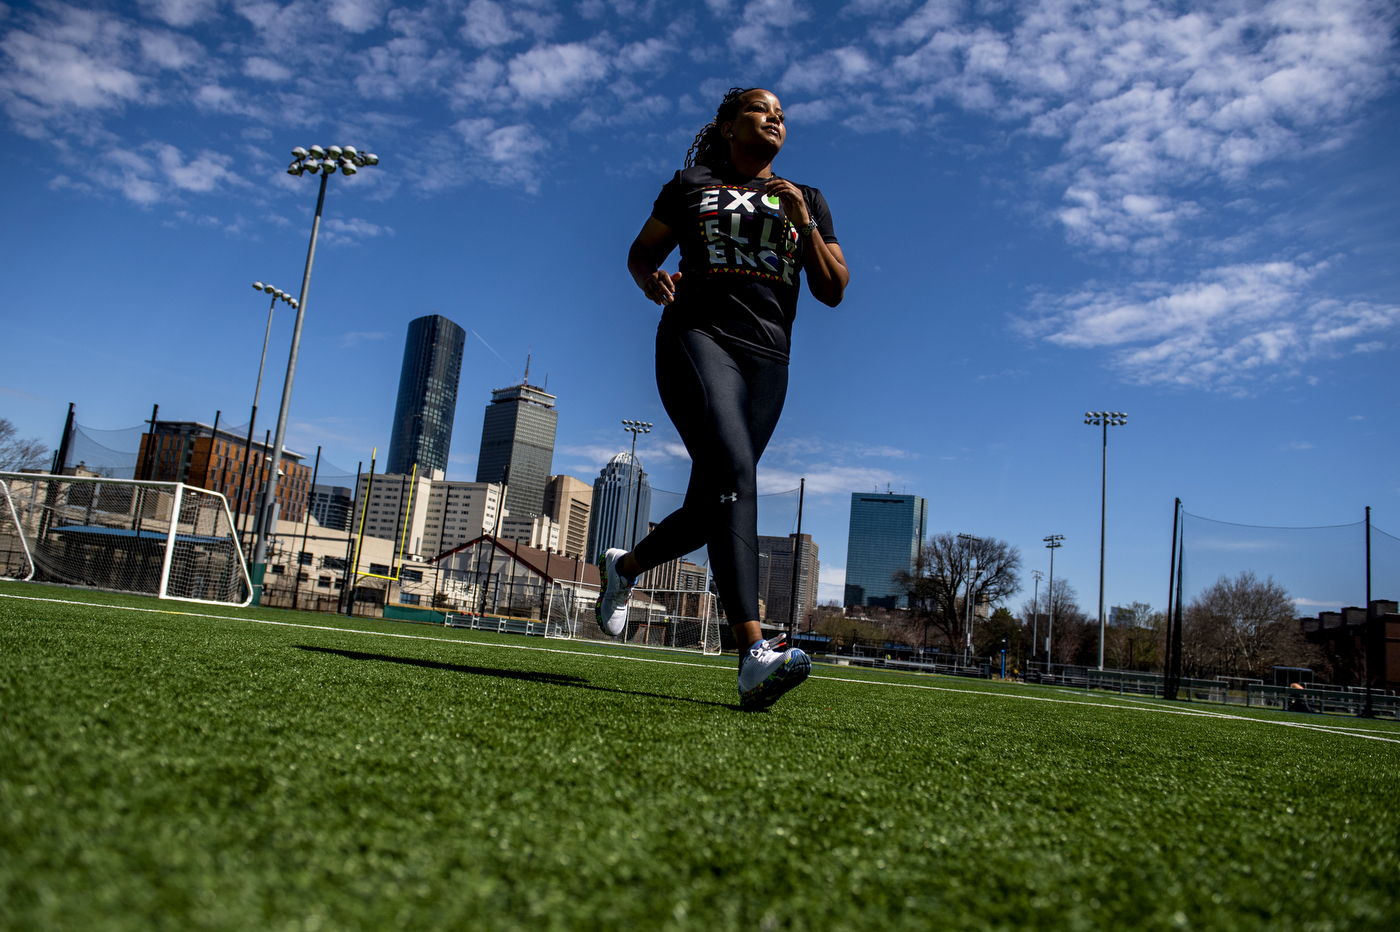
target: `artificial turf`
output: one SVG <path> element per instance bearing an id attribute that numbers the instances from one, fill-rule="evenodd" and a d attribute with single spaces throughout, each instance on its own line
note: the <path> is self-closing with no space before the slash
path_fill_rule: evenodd
<path id="1" fill-rule="evenodd" d="M 961 929 L 1392 929 L 1400 927 L 1400 726 L 1276 713 L 1170 714 L 1182 707 L 997 684 L 824 668 L 765 714 L 735 708 L 733 661 L 267 610 L 230 610 L 17 584 L 0 584 L 0 925 L 10 929 Z M 116 605 L 227 616 L 132 612 Z"/>

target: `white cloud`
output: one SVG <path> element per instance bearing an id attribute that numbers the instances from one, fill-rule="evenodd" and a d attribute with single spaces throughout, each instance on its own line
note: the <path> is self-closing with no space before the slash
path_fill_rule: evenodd
<path id="1" fill-rule="evenodd" d="M 468 41 L 480 48 L 488 48 L 512 42 L 522 37 L 523 34 L 512 26 L 502 5 L 492 0 L 472 0 L 464 13 L 465 23 L 460 32 Z"/>
<path id="2" fill-rule="evenodd" d="M 364 33 L 377 26 L 382 20 L 389 0 L 331 0 L 326 8 L 328 17 L 343 28 L 352 33 Z"/>
<path id="3" fill-rule="evenodd" d="M 828 110 L 865 115 L 850 126 L 911 129 L 933 119 L 937 107 L 948 101 L 1061 144 L 1060 158 L 1042 177 L 1062 191 L 1063 204 L 1053 215 L 1072 242 L 1092 249 L 1152 253 L 1177 240 L 1202 208 L 1176 193 L 1182 185 L 1203 183 L 1244 184 L 1260 166 L 1337 145 L 1359 105 L 1385 92 L 1394 73 L 1389 5 L 1378 0 L 1286 0 L 1198 9 L 1145 4 L 1132 0 L 1086 4 L 1041 0 L 1016 7 L 1011 23 L 997 17 L 975 24 L 962 20 L 963 3 L 935 0 L 892 22 L 883 3 L 861 3 L 849 11 L 879 17 L 866 39 L 794 62 L 781 82 L 794 90 L 817 92 Z"/>
<path id="4" fill-rule="evenodd" d="M 209 192 L 224 183 L 242 183 L 242 179 L 228 169 L 231 158 L 224 154 L 205 151 L 186 163 L 180 150 L 170 144 L 156 146 L 157 159 L 164 176 L 173 187 L 190 192 Z"/>
<path id="5" fill-rule="evenodd" d="M 527 123 L 500 126 L 490 118 L 463 119 L 452 127 L 459 133 L 473 157 L 474 174 L 491 183 L 500 185 L 518 184 L 531 192 L 538 190 L 538 172 L 537 157 L 549 144 Z"/>
<path id="6" fill-rule="evenodd" d="M 555 31 L 562 17 L 548 8 L 548 4 L 517 0 L 517 2 L 498 2 L 494 0 L 471 0 L 463 14 L 464 24 L 459 33 L 475 47 L 488 49 L 518 41 L 529 35 L 537 41 L 545 39 Z"/>
<path id="7" fill-rule="evenodd" d="M 891 485 L 902 484 L 904 480 L 900 475 L 887 470 L 871 467 L 851 467 L 824 463 L 808 464 L 799 470 L 777 468 L 760 464 L 758 468 L 758 485 L 760 494 L 787 491 L 799 487 L 801 479 L 806 478 L 806 491 L 810 494 L 843 494 Z"/>
<path id="8" fill-rule="evenodd" d="M 654 37 L 644 41 L 634 42 L 624 46 L 619 50 L 615 58 L 618 68 L 624 71 L 664 71 L 667 63 L 678 51 L 677 47 L 668 40 L 658 37 Z"/>
<path id="9" fill-rule="evenodd" d="M 742 24 L 730 33 L 730 47 L 736 51 L 746 52 L 780 61 L 786 56 L 782 49 L 780 36 L 781 32 L 810 18 L 809 12 L 796 0 L 751 0 L 743 7 Z"/>
<path id="10" fill-rule="evenodd" d="M 1370 342 L 1359 343 L 1354 346 L 1352 350 L 1355 353 L 1367 353 L 1383 351 L 1387 348 L 1387 344 L 1383 341 L 1368 341 Z"/>
<path id="11" fill-rule="evenodd" d="M 818 598 L 820 602 L 836 601 L 844 603 L 844 590 L 846 574 L 844 567 L 835 567 L 824 561 L 819 565 L 819 575 Z"/>
<path id="12" fill-rule="evenodd" d="M 253 78 L 268 81 L 280 82 L 289 80 L 294 73 L 290 69 L 279 63 L 263 57 L 250 57 L 243 62 L 243 74 Z"/>
<path id="13" fill-rule="evenodd" d="M 509 64 L 509 85 L 524 99 L 545 104 L 567 97 L 577 96 L 584 88 L 606 77 L 608 70 L 608 58 L 584 43 L 570 43 L 539 46 L 514 57 Z"/>
<path id="14" fill-rule="evenodd" d="M 206 193 L 230 186 L 244 186 L 248 182 L 229 168 L 231 157 L 225 154 L 206 150 L 189 159 L 175 146 L 163 143 L 153 142 L 137 150 L 118 148 L 108 150 L 89 172 L 89 176 L 101 186 L 117 191 L 135 204 L 146 206 L 187 193 Z"/>
<path id="15" fill-rule="evenodd" d="M 1111 349 L 1113 366 L 1131 382 L 1239 389 L 1243 383 L 1294 373 L 1308 360 L 1334 355 L 1361 336 L 1393 330 L 1400 324 L 1400 307 L 1359 301 L 1343 302 L 1309 293 L 1308 286 L 1326 263 L 1308 267 L 1285 261 L 1224 266 L 1208 270 L 1189 283 L 1143 282 L 1119 289 L 1089 287 L 1075 293 L 1039 299 L 1034 306 L 1041 316 L 1016 322 L 1021 332 L 1066 347 Z"/>
<path id="16" fill-rule="evenodd" d="M 378 341 L 386 339 L 386 334 L 382 332 L 347 332 L 337 338 L 337 348 L 346 349 L 364 342 Z M 457 460 L 460 458 L 453 455 L 452 460 Z"/>
<path id="17" fill-rule="evenodd" d="M 33 136 L 43 133 L 43 124 L 76 111 L 118 108 L 143 96 L 145 80 L 133 70 L 132 31 L 118 18 L 102 13 L 55 5 L 51 19 L 32 18 L 28 29 L 14 28 L 0 39 L 0 50 L 5 58 L 0 75 L 0 99 L 13 120 Z"/>
<path id="18" fill-rule="evenodd" d="M 192 25 L 209 17 L 217 7 L 219 0 L 138 0 L 140 7 L 149 15 L 159 19 L 171 26 L 184 27 Z"/>
<path id="19" fill-rule="evenodd" d="M 158 32 L 142 30 L 138 38 L 143 60 L 161 68 L 175 70 L 187 68 L 199 62 L 205 57 L 203 47 L 193 39 L 176 33 L 162 31 Z"/>
<path id="20" fill-rule="evenodd" d="M 343 233 L 348 235 L 371 236 L 377 236 L 385 233 L 393 235 L 392 228 L 382 226 L 360 218 L 353 218 L 343 221 L 334 218 L 326 222 L 326 226 L 336 232 Z"/>
<path id="21" fill-rule="evenodd" d="M 454 50 L 441 48 L 435 49 L 429 41 L 416 37 L 399 37 L 367 50 L 360 55 L 363 65 L 356 77 L 356 87 L 366 98 L 397 99 L 415 91 L 444 86 L 461 72 L 460 55 Z"/>

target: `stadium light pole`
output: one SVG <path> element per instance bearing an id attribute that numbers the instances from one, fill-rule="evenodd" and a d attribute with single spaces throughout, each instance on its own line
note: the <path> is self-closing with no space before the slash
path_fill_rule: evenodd
<path id="1" fill-rule="evenodd" d="M 1045 646 L 1047 656 L 1046 663 L 1046 672 L 1050 672 L 1054 611 L 1053 600 L 1054 596 L 1053 583 L 1053 562 L 1055 550 L 1062 546 L 1064 535 L 1051 535 L 1043 538 L 1045 545 L 1050 551 L 1050 564 L 1048 594 L 1048 613 L 1047 636 Z"/>
<path id="2" fill-rule="evenodd" d="M 965 598 L 967 619 L 966 646 L 966 654 L 969 665 L 972 653 L 973 597 L 973 580 L 970 566 L 967 587 L 967 593 Z M 981 542 L 981 538 L 966 534 L 957 534 L 958 539 L 968 542 L 970 564 L 976 558 L 971 549 L 971 544 L 975 542 Z"/>
<path id="3" fill-rule="evenodd" d="M 1032 651 L 1032 658 L 1033 658 L 1038 640 L 1038 585 L 1044 574 L 1038 570 L 1033 570 L 1032 573 L 1034 580 L 1033 611 L 1033 628 Z"/>
<path id="4" fill-rule="evenodd" d="M 1103 437 L 1102 456 L 1101 529 L 1099 592 L 1098 612 L 1099 628 L 1098 667 L 1100 671 L 1104 670 L 1105 625 L 1104 608 L 1105 552 L 1107 432 L 1110 426 L 1122 426 L 1127 424 L 1127 415 L 1123 412 L 1098 411 L 1085 413 L 1085 425 L 1102 426 Z"/>
<path id="5" fill-rule="evenodd" d="M 256 384 L 242 466 L 239 478 L 239 487 L 236 499 L 236 507 L 239 515 L 240 537 L 245 523 L 243 516 L 243 505 L 246 481 L 248 475 L 252 441 L 254 434 L 261 384 L 265 365 L 267 348 L 270 336 L 270 329 L 277 301 L 282 300 L 295 310 L 299 306 L 299 302 L 288 294 L 270 284 L 258 280 L 252 284 L 255 290 L 272 295 L 270 303 L 265 335 Z M 244 545 L 240 539 L 240 548 Z"/>
<path id="6" fill-rule="evenodd" d="M 331 146 L 324 148 L 315 144 L 308 149 L 297 147 L 292 150 L 294 159 L 287 169 L 289 174 L 299 177 L 308 172 L 322 175 L 297 310 L 291 347 L 275 435 L 267 492 L 263 500 L 253 558 L 253 604 L 260 604 L 268 533 L 274 517 L 278 476 L 303 325 L 305 311 L 328 179 L 339 168 L 345 175 L 354 175 L 361 167 L 377 165 L 379 161 L 375 154 L 360 154 L 353 146 Z"/>
<path id="7" fill-rule="evenodd" d="M 649 433 L 654 424 L 647 422 L 628 420 L 622 421 L 624 431 L 632 433 L 631 454 L 631 459 L 629 463 L 629 478 L 623 530 L 624 536 L 631 520 L 630 511 L 632 500 L 632 488 L 633 476 L 636 471 L 635 466 L 635 451 L 637 435 Z M 635 537 L 629 549 L 636 546 Z M 640 493 L 640 486 L 638 482 L 638 496 Z"/>

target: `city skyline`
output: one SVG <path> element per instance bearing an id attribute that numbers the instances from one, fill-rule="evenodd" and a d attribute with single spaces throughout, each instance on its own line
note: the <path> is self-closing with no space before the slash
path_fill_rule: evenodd
<path id="1" fill-rule="evenodd" d="M 823 190 L 853 273 L 845 302 L 833 311 L 803 295 L 794 325 L 788 406 L 758 469 L 762 493 L 784 493 L 808 479 L 803 528 L 822 542 L 822 599 L 842 597 L 849 494 L 888 486 L 929 498 L 937 529 L 1005 539 L 1043 571 L 1042 536 L 1064 534 L 1055 569 L 1089 605 L 1097 588 L 1100 450 L 1081 413 L 1108 408 L 1132 414 L 1108 450 L 1106 603 L 1165 603 L 1174 498 L 1193 514 L 1240 524 L 1310 527 L 1358 522 L 1369 504 L 1377 527 L 1400 535 L 1400 485 L 1394 478 L 1400 419 L 1391 384 L 1400 330 L 1400 182 L 1392 168 L 1400 108 L 1390 4 L 1372 0 L 1307 5 L 1070 6 L 1034 0 L 1008 7 L 852 3 L 833 15 L 807 3 L 657 4 L 626 14 L 601 3 L 536 8 L 502 2 L 494 31 L 449 5 L 407 10 L 353 2 L 317 18 L 296 3 L 262 19 L 256 6 L 149 3 L 119 9 L 58 2 L 12 9 L 0 60 L 9 159 L 0 235 L 14 268 L 6 333 L 15 347 L 0 383 L 0 415 L 54 447 L 70 400 L 87 428 L 134 428 L 158 401 L 174 420 L 247 420 L 268 308 L 249 280 L 298 289 L 315 202 L 314 185 L 285 173 L 293 146 L 351 144 L 380 155 L 380 166 L 329 185 L 286 443 L 348 473 L 388 450 L 403 327 L 430 307 L 467 328 L 457 420 L 471 425 L 490 390 L 516 380 L 528 353 L 560 400 L 553 472 L 590 478 L 622 448 L 618 418 L 655 422 L 638 446 L 661 504 L 685 485 L 690 462 L 654 391 L 653 341 L 658 314 L 626 275 L 626 248 L 728 85 L 767 85 L 782 101 L 790 131 L 775 171 Z M 1327 572 L 1273 562 L 1256 539 L 1192 555 L 1197 589 L 1250 553 L 1256 572 L 1276 572 L 1305 615 L 1363 600 L 1362 535 L 1352 528 L 1343 551 L 1315 548 Z M 258 424 L 274 423 L 293 315 L 276 310 Z M 796 498 L 761 499 L 760 532 L 790 534 Z M 310 50 L 346 81 L 313 81 L 278 61 Z M 445 468 L 450 478 L 473 480 L 476 452 L 460 441 Z M 1400 591 L 1400 579 L 1377 564 L 1376 596 Z M 877 174 L 901 179 L 895 196 L 866 180 Z"/>

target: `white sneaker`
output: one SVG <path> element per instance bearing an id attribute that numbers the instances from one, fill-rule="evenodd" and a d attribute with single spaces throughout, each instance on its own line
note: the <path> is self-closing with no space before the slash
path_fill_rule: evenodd
<path id="1" fill-rule="evenodd" d="M 628 606 L 632 584 L 617 568 L 616 563 L 628 552 L 618 547 L 607 550 L 598 562 L 603 592 L 595 604 L 595 618 L 600 628 L 611 636 L 616 637 L 624 632 L 627 620 Z"/>
<path id="2" fill-rule="evenodd" d="M 810 672 L 810 658 L 799 648 L 782 649 L 782 635 L 773 641 L 760 640 L 741 656 L 738 677 L 738 689 L 741 708 L 748 710 L 766 708 L 787 692 L 805 680 Z"/>

